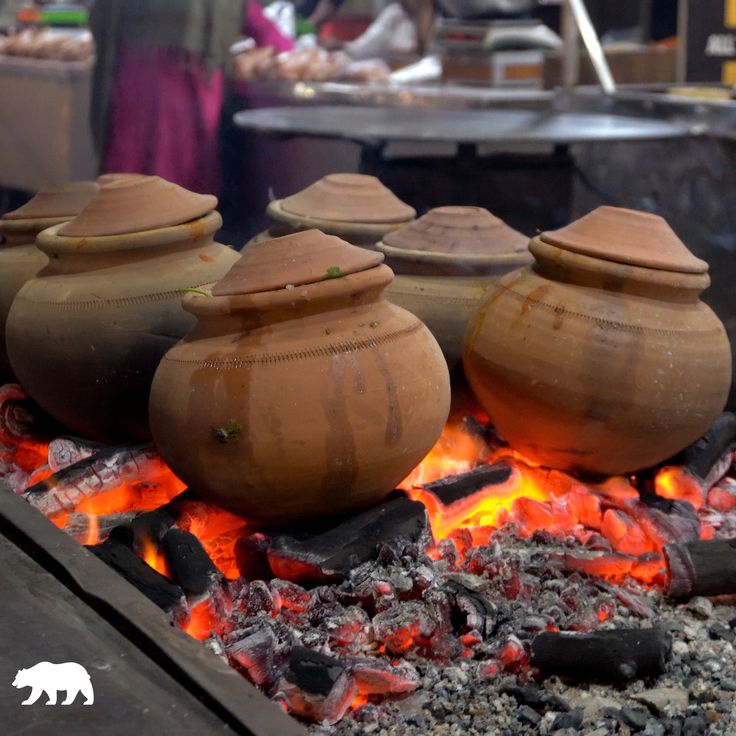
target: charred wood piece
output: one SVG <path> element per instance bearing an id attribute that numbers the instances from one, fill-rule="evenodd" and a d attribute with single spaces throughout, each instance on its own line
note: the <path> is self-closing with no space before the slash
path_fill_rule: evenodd
<path id="1" fill-rule="evenodd" d="M 22 495 L 30 504 L 47 516 L 52 516 L 61 512 L 74 510 L 82 501 L 113 489 L 125 482 L 153 480 L 166 472 L 166 468 L 153 446 L 147 443 L 105 449 L 56 473 L 45 480 L 26 489 Z"/>
<path id="2" fill-rule="evenodd" d="M 297 645 L 292 651 L 288 665 L 278 682 L 278 689 L 283 695 L 291 711 L 298 716 L 317 722 L 336 723 L 342 718 L 359 692 L 355 680 L 340 661 L 332 657 Z"/>
<path id="3" fill-rule="evenodd" d="M 86 548 L 123 577 L 164 611 L 173 615 L 175 619 L 182 620 L 186 618 L 187 607 L 182 589 L 152 568 L 125 545 L 114 539 L 109 539 L 104 543 Z"/>
<path id="4" fill-rule="evenodd" d="M 490 486 L 502 484 L 509 480 L 513 471 L 512 467 L 504 463 L 498 463 L 493 465 L 484 465 L 462 474 L 445 478 L 426 484 L 423 489 L 434 494 L 444 506 L 450 506 L 462 500 L 467 499 Z"/>
<path id="5" fill-rule="evenodd" d="M 271 545 L 271 540 L 265 533 L 257 532 L 241 536 L 237 541 L 234 547 L 235 560 L 242 577 L 247 580 L 269 580 L 273 577 L 267 555 Z"/>
<path id="6" fill-rule="evenodd" d="M 725 461 L 721 462 L 726 455 L 733 452 L 736 447 L 736 414 L 729 412 L 724 412 L 716 421 L 703 437 L 681 453 L 677 460 L 706 487 L 712 486 L 727 471 L 730 464 L 730 458 L 724 470 L 719 468 Z M 718 473 L 720 477 L 712 477 Z"/>
<path id="7" fill-rule="evenodd" d="M 247 631 L 239 632 L 233 632 L 225 643 L 224 651 L 231 665 L 238 670 L 252 683 L 263 688 L 269 687 L 274 679 L 276 670 L 276 638 L 270 627 L 266 625 L 259 628 L 254 627 Z"/>
<path id="8" fill-rule="evenodd" d="M 499 612 L 496 606 L 489 600 L 485 596 L 456 580 L 448 580 L 444 587 L 450 595 L 452 606 L 451 618 L 454 632 L 460 634 L 476 631 L 484 638 L 491 636 L 496 628 L 499 617 Z"/>
<path id="9" fill-rule="evenodd" d="M 543 632 L 533 640 L 531 664 L 538 669 L 543 676 L 556 675 L 580 681 L 594 681 L 614 682 L 659 675 L 663 673 L 671 652 L 671 637 L 661 628 L 645 629 L 626 629 L 598 631 L 585 634 L 569 632 Z"/>
<path id="10" fill-rule="evenodd" d="M 664 552 L 669 572 L 669 581 L 668 594 L 674 598 L 681 599 L 696 596 L 716 596 L 736 593 L 736 539 L 728 540 L 702 540 L 685 543 L 677 543 L 665 545 Z"/>
<path id="11" fill-rule="evenodd" d="M 274 536 L 267 554 L 270 567 L 276 577 L 300 583 L 317 583 L 343 580 L 350 570 L 367 561 L 376 559 L 380 545 L 415 543 L 430 538 L 429 525 L 425 505 L 400 495 L 355 516 L 324 533 L 300 541 L 290 536 Z"/>
<path id="12" fill-rule="evenodd" d="M 127 524 L 135 518 L 137 512 L 125 512 L 106 515 L 94 516 L 84 513 L 72 513 L 67 516 L 63 530 L 81 544 L 89 543 L 89 534 L 96 534 L 96 539 L 92 540 L 96 543 L 106 540 L 113 529 L 123 524 Z"/>
<path id="13" fill-rule="evenodd" d="M 163 538 L 161 548 L 173 579 L 183 590 L 191 608 L 206 599 L 217 589 L 221 589 L 225 578 L 212 561 L 199 539 L 191 533 L 177 529 L 170 529 Z"/>
<path id="14" fill-rule="evenodd" d="M 413 692 L 421 685 L 421 677 L 414 666 L 407 662 L 401 662 L 395 665 L 381 659 L 354 658 L 347 662 L 348 671 L 354 676 L 360 695 L 383 696 Z"/>
<path id="15" fill-rule="evenodd" d="M 649 493 L 641 493 L 641 503 L 637 505 L 636 520 L 652 538 L 657 539 L 663 543 L 693 541 L 700 539 L 700 522 L 696 511 L 692 504 L 686 501 L 668 499 Z"/>
<path id="16" fill-rule="evenodd" d="M 0 440 L 9 445 L 14 445 L 17 441 L 31 436 L 40 437 L 48 437 L 60 434 L 63 430 L 60 425 L 36 405 L 18 384 L 11 384 L 0 385 Z"/>
<path id="17" fill-rule="evenodd" d="M 136 551 L 141 551 L 148 542 L 158 547 L 165 534 L 175 525 L 188 531 L 192 523 L 192 518 L 195 512 L 199 513 L 200 518 L 205 521 L 209 513 L 208 508 L 193 492 L 187 489 L 167 503 L 154 510 L 144 512 L 138 515 L 128 524 L 124 524 L 112 531 L 110 536 L 119 540 Z"/>
<path id="18" fill-rule="evenodd" d="M 54 473 L 80 462 L 105 449 L 103 445 L 85 439 L 72 437 L 60 437 L 51 441 L 48 448 L 48 465 Z"/>

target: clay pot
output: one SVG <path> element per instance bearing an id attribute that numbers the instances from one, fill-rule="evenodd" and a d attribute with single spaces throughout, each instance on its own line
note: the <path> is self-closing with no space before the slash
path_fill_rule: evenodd
<path id="1" fill-rule="evenodd" d="M 12 380 L 13 376 L 5 345 L 5 325 L 12 302 L 23 284 L 38 273 L 48 262 L 47 256 L 35 247 L 36 237 L 41 231 L 70 219 L 80 212 L 99 189 L 95 182 L 75 182 L 41 189 L 26 205 L 4 215 L 0 220 L 0 379 L 5 381 Z"/>
<path id="2" fill-rule="evenodd" d="M 150 409 L 152 434 L 164 458 L 177 475 L 199 494 L 257 523 L 285 524 L 314 516 L 333 515 L 374 504 L 387 495 L 429 451 L 441 433 L 448 415 L 450 395 L 448 372 L 436 341 L 418 318 L 387 302 L 381 294 L 394 275 L 382 262 L 384 256 L 312 230 L 252 245 L 227 276 L 213 288 L 213 298 L 187 294 L 183 307 L 198 317 L 197 327 L 162 359 L 153 383 Z"/>
<path id="3" fill-rule="evenodd" d="M 387 234 L 376 247 L 385 254 L 387 263 L 397 275 L 385 292 L 388 299 L 418 316 L 429 328 L 439 343 L 451 370 L 460 364 L 463 339 L 468 322 L 486 291 L 497 278 L 531 261 L 526 236 L 507 226 L 484 208 L 451 206 L 433 209 L 424 216 L 400 229 Z"/>
<path id="4" fill-rule="evenodd" d="M 133 233 L 179 225 L 202 217 L 216 208 L 218 199 L 212 195 L 197 194 L 156 176 L 124 174 L 113 174 L 100 176 L 100 191 L 81 213 L 58 232 L 66 237 L 97 237 Z"/>
<path id="5" fill-rule="evenodd" d="M 182 289 L 211 282 L 226 273 L 239 254 L 213 241 L 214 232 L 223 224 L 218 212 L 211 212 L 203 217 L 181 225 L 113 236 L 72 237 L 62 234 L 63 224 L 40 233 L 37 246 L 51 259 L 48 266 L 35 278 L 27 282 L 13 302 L 7 325 L 7 346 L 12 367 L 23 387 L 52 416 L 78 434 L 102 441 L 148 436 L 147 408 L 150 383 L 161 356 L 193 326 L 194 319 L 181 308 Z"/>
<path id="6" fill-rule="evenodd" d="M 724 408 L 731 380 L 731 354 L 724 326 L 698 296 L 710 284 L 706 263 L 694 257 L 660 216 L 603 206 L 567 227 L 535 237 L 529 245 L 536 263 L 502 278 L 489 292 L 467 332 L 463 365 L 475 393 L 499 431 L 514 447 L 538 463 L 568 470 L 612 474 L 633 472 L 664 461 L 700 437 Z"/>
<path id="7" fill-rule="evenodd" d="M 253 239 L 253 243 L 296 232 L 316 228 L 326 233 L 338 236 L 355 245 L 371 247 L 387 233 L 404 225 L 415 217 L 416 213 L 414 209 L 400 200 L 375 177 L 361 174 L 338 173 L 328 175 L 303 190 L 289 197 L 271 202 L 266 210 L 273 223 L 269 230 Z"/>

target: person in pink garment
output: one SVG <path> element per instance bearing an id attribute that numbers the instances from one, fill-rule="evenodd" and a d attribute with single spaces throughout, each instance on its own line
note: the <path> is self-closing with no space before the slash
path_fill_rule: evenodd
<path id="1" fill-rule="evenodd" d="M 91 26 L 98 46 L 92 104 L 92 125 L 103 172 L 131 172 L 157 175 L 194 191 L 205 193 L 219 193 L 219 132 L 226 87 L 225 69 L 229 62 L 229 48 L 241 34 L 253 37 L 258 46 L 272 46 L 278 51 L 292 49 L 292 44 L 264 14 L 260 2 L 237 0 L 96 0 L 91 17 Z"/>

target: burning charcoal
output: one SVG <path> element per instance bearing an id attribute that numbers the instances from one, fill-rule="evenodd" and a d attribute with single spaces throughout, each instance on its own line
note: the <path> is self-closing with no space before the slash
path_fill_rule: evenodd
<path id="1" fill-rule="evenodd" d="M 660 497 L 653 494 L 643 494 L 641 498 L 642 503 L 636 505 L 636 514 L 637 520 L 648 536 L 660 546 L 673 542 L 683 542 L 694 541 L 700 538 L 700 524 L 697 513 L 691 504 L 681 500 L 673 500 Z"/>
<path id="2" fill-rule="evenodd" d="M 181 588 L 156 571 L 131 551 L 128 547 L 112 538 L 102 544 L 87 547 L 92 553 L 121 575 L 130 583 L 166 612 L 173 614 L 175 618 L 180 618 L 182 611 L 187 611 L 183 592 Z"/>
<path id="3" fill-rule="evenodd" d="M 526 668 L 529 662 L 529 656 L 523 643 L 515 636 L 510 636 L 498 652 L 497 658 L 506 672 L 516 673 Z"/>
<path id="4" fill-rule="evenodd" d="M 736 509 L 736 481 L 730 478 L 725 478 L 716 486 L 709 491 L 707 499 L 707 505 L 714 510 L 724 513 L 728 513 Z"/>
<path id="5" fill-rule="evenodd" d="M 253 626 L 243 631 L 236 631 L 226 637 L 224 644 L 224 650 L 230 664 L 240 671 L 254 684 L 263 688 L 272 684 L 276 675 L 275 657 L 276 641 L 275 635 L 269 626 L 264 625 L 260 627 Z"/>
<path id="6" fill-rule="evenodd" d="M 104 445 L 80 438 L 66 437 L 60 437 L 51 441 L 48 448 L 48 464 L 52 471 L 55 473 L 88 458 L 104 449 Z"/>
<path id="7" fill-rule="evenodd" d="M 436 629 L 437 623 L 429 608 L 421 602 L 415 601 L 395 604 L 387 610 L 376 615 L 373 620 L 373 626 L 375 638 L 386 646 L 389 651 L 399 654 L 421 644 L 422 639 L 428 639 Z"/>
<path id="8" fill-rule="evenodd" d="M 647 603 L 643 596 L 638 595 L 632 591 L 625 588 L 617 587 L 613 592 L 619 602 L 623 606 L 636 616 L 647 621 L 651 621 L 656 615 L 653 608 Z"/>
<path id="9" fill-rule="evenodd" d="M 590 631 L 596 628 L 600 624 L 600 619 L 597 610 L 590 606 L 588 606 L 577 612 L 565 622 L 565 628 L 571 631 L 582 632 Z"/>
<path id="10" fill-rule="evenodd" d="M 433 526 L 433 531 L 436 536 L 444 536 L 458 527 L 460 523 L 474 516 L 481 509 L 483 501 L 495 492 L 500 492 L 503 487 L 512 485 L 519 478 L 519 471 L 504 462 L 491 465 L 483 465 L 469 472 L 434 481 L 411 493 L 412 497 L 422 501 L 429 511 Z"/>
<path id="11" fill-rule="evenodd" d="M 660 628 L 645 629 L 626 629 L 598 631 L 586 634 L 563 632 L 545 632 L 536 637 L 532 644 L 532 663 L 544 676 L 557 675 L 579 680 L 621 681 L 661 675 L 665 670 L 665 665 L 670 656 L 672 643 L 669 635 Z"/>
<path id="12" fill-rule="evenodd" d="M 242 602 L 244 606 L 243 613 L 246 617 L 265 616 L 271 617 L 276 616 L 281 608 L 281 599 L 277 589 L 270 589 L 265 582 L 256 580 L 249 583 L 247 590 L 247 594 Z"/>
<path id="13" fill-rule="evenodd" d="M 282 609 L 290 610 L 299 613 L 306 612 L 309 608 L 312 600 L 309 592 L 297 584 L 275 578 L 270 584 L 270 589 L 278 593 L 281 600 Z"/>
<path id="14" fill-rule="evenodd" d="M 322 626 L 327 633 L 333 645 L 342 646 L 366 644 L 371 638 L 371 622 L 364 610 L 356 606 L 351 606 L 337 612 L 327 615 L 323 619 Z"/>
<path id="15" fill-rule="evenodd" d="M 652 551 L 652 543 L 640 526 L 630 515 L 621 510 L 609 509 L 603 514 L 602 532 L 609 541 L 616 552 L 628 555 L 637 555 Z"/>
<path id="16" fill-rule="evenodd" d="M 457 635 L 471 631 L 477 631 L 484 637 L 490 636 L 496 628 L 498 616 L 498 608 L 484 596 L 456 578 L 448 580 L 445 584 L 445 588 L 450 594 L 453 609 L 451 615 L 454 630 Z"/>
<path id="17" fill-rule="evenodd" d="M 112 530 L 122 524 L 126 524 L 136 517 L 136 512 L 126 512 L 99 516 L 85 513 L 72 513 L 67 516 L 63 528 L 65 532 L 81 544 L 96 544 L 107 539 Z"/>
<path id="18" fill-rule="evenodd" d="M 608 554 L 604 553 L 584 556 L 579 552 L 578 554 L 564 554 L 562 558 L 565 569 L 574 572 L 580 572 L 595 577 L 603 577 L 609 579 L 621 579 L 629 574 L 635 562 L 635 557 L 614 553 Z"/>
<path id="19" fill-rule="evenodd" d="M 191 608 L 206 599 L 217 589 L 221 589 L 224 579 L 223 575 L 214 564 L 199 540 L 193 534 L 177 529 L 172 529 L 163 537 L 161 549 L 166 559 L 173 579 L 184 591 Z"/>
<path id="20" fill-rule="evenodd" d="M 376 559 L 379 545 L 395 543 L 404 540 L 417 542 L 428 537 L 428 521 L 425 507 L 420 503 L 401 496 L 391 498 L 380 505 L 356 515 L 329 531 L 302 541 L 286 536 L 275 536 L 268 552 L 268 558 L 271 569 L 277 577 L 301 583 L 336 581 L 345 579 L 351 569 L 366 561 Z"/>
<path id="21" fill-rule="evenodd" d="M 456 636 L 447 633 L 437 632 L 431 639 L 426 649 L 426 656 L 436 661 L 445 663 L 452 662 L 463 656 L 465 650 L 464 646 Z"/>
<path id="22" fill-rule="evenodd" d="M 151 444 L 139 445 L 127 445 L 104 450 L 51 476 L 44 481 L 28 488 L 23 495 L 30 504 L 47 516 L 51 516 L 64 511 L 71 511 L 84 500 L 110 490 L 127 481 L 138 481 L 153 480 L 168 471 Z"/>
<path id="23" fill-rule="evenodd" d="M 669 572 L 669 595 L 675 598 L 686 598 L 694 596 L 706 596 L 723 595 L 736 593 L 736 539 L 729 540 L 707 540 L 667 545 L 664 550 Z"/>
<path id="24" fill-rule="evenodd" d="M 467 498 L 485 489 L 489 486 L 499 485 L 507 482 L 512 477 L 513 469 L 510 465 L 502 463 L 491 465 L 484 465 L 468 472 L 438 480 L 425 485 L 423 489 L 432 493 L 445 508 L 449 508 L 457 502 Z"/>
<path id="25" fill-rule="evenodd" d="M 240 536 L 234 547 L 235 560 L 241 575 L 248 580 L 270 580 L 273 576 L 268 560 L 268 551 L 271 545 L 271 541 L 269 537 L 261 532 Z"/>
<path id="26" fill-rule="evenodd" d="M 419 688 L 421 681 L 421 677 L 415 668 L 409 663 L 405 662 L 395 665 L 380 659 L 355 658 L 347 660 L 346 664 L 349 672 L 353 675 L 360 695 L 391 695 L 412 692 Z"/>
<path id="27" fill-rule="evenodd" d="M 453 631 L 453 624 L 452 619 L 453 605 L 452 594 L 447 590 L 433 587 L 423 593 L 422 599 L 430 610 L 433 618 L 436 622 L 435 634 L 444 633 L 449 633 Z"/>
<path id="28" fill-rule="evenodd" d="M 333 724 L 341 719 L 358 694 L 358 689 L 354 678 L 338 660 L 317 652 L 298 646 L 292 650 L 288 666 L 279 680 L 278 690 L 285 698 L 292 713 L 312 721 Z"/>

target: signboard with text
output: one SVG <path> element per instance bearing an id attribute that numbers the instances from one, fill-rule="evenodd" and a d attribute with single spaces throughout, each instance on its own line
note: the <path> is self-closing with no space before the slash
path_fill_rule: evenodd
<path id="1" fill-rule="evenodd" d="M 688 4 L 687 23 L 687 55 L 686 80 L 694 82 L 721 82 L 727 84 L 736 84 L 736 0 L 683 0 Z"/>

